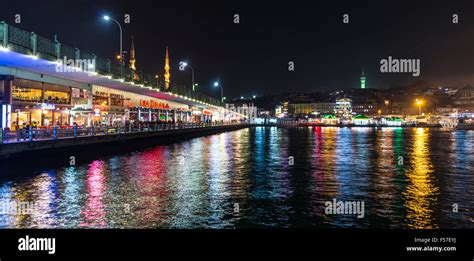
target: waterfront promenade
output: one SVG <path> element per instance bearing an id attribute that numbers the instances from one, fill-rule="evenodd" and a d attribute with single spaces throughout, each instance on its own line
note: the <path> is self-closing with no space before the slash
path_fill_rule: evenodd
<path id="1" fill-rule="evenodd" d="M 251 125 L 244 123 L 184 123 L 180 124 L 164 123 L 155 123 L 135 125 L 120 127 L 103 126 L 97 127 L 88 127 L 80 128 L 76 127 L 64 129 L 28 129 L 13 131 L 7 131 L 2 133 L 2 144 L 0 144 L 0 158 L 5 158 L 10 156 L 27 152 L 57 149 L 86 145 L 92 145 L 101 143 L 120 142 L 131 142 L 138 139 L 150 139 L 159 137 L 168 139 L 187 138 L 193 136 L 199 136 L 249 127 Z"/>

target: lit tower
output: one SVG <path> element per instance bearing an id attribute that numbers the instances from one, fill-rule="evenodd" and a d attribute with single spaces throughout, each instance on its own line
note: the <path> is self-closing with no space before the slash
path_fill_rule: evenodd
<path id="1" fill-rule="evenodd" d="M 135 62 L 136 64 L 135 52 L 133 36 L 132 37 L 130 53 L 129 68 L 130 68 L 132 72 L 131 72 L 133 80 L 138 81 L 139 79 L 139 77 L 137 73 L 136 74 L 136 69 Z"/>
<path id="2" fill-rule="evenodd" d="M 164 75 L 165 85 L 165 90 L 167 91 L 169 89 L 170 81 L 170 69 L 169 62 L 168 47 L 166 47 L 165 62 L 164 71 L 165 71 Z"/>
<path id="3" fill-rule="evenodd" d="M 365 85 L 366 79 L 364 71 L 364 68 L 362 68 L 362 71 L 360 79 L 360 87 L 361 89 L 365 89 Z"/>
<path id="4" fill-rule="evenodd" d="M 134 72 L 136 69 L 135 65 L 136 61 L 135 56 L 135 51 L 133 37 L 132 35 L 131 47 L 130 51 L 130 55 L 129 68 L 133 70 Z"/>

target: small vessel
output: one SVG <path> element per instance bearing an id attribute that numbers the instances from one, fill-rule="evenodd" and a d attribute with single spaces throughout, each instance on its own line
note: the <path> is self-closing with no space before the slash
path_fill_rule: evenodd
<path id="1" fill-rule="evenodd" d="M 439 119 L 439 123 L 442 127 L 443 128 L 449 129 L 453 129 L 457 127 L 458 123 L 458 119 L 456 118 L 449 117 L 445 117 L 440 120 Z"/>
<path id="2" fill-rule="evenodd" d="M 470 118 L 464 117 L 463 118 L 459 118 L 458 125 L 457 123 L 456 129 L 461 130 L 474 130 L 474 118 Z"/>
<path id="3" fill-rule="evenodd" d="M 441 120 L 440 119 L 439 124 L 441 124 L 441 127 L 447 129 L 452 129 L 457 128 L 455 127 L 459 124 L 455 121 L 449 120 Z"/>

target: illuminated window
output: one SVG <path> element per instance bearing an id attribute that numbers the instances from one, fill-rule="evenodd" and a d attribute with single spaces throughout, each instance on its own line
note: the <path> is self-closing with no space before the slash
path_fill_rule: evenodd
<path id="1" fill-rule="evenodd" d="M 70 94 L 68 93 L 63 92 L 53 91 L 46 90 L 44 94 L 45 103 L 58 104 L 70 104 Z"/>
<path id="2" fill-rule="evenodd" d="M 29 102 L 35 103 L 39 103 L 43 100 L 41 100 L 41 95 L 42 91 L 38 89 L 26 88 L 19 87 L 15 86 L 13 86 L 12 96 L 14 101 Z"/>

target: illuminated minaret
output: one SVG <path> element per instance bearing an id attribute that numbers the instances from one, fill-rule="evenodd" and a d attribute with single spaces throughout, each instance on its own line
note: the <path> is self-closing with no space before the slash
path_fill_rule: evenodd
<path id="1" fill-rule="evenodd" d="M 365 83 L 366 79 L 364 71 L 364 68 L 362 68 L 362 71 L 360 79 L 360 87 L 361 89 L 365 89 Z"/>
<path id="2" fill-rule="evenodd" d="M 130 55 L 129 67 L 131 70 L 132 77 L 134 81 L 139 81 L 139 75 L 136 73 L 136 69 L 135 62 L 136 64 L 135 51 L 133 37 L 132 35 L 132 40 L 131 44 Z"/>
<path id="3" fill-rule="evenodd" d="M 164 72 L 165 84 L 165 90 L 167 91 L 169 89 L 170 81 L 170 69 L 169 62 L 168 47 L 166 47 L 165 64 L 164 68 L 165 74 Z"/>
<path id="4" fill-rule="evenodd" d="M 129 68 L 133 70 L 134 72 L 136 69 L 135 65 L 136 61 L 135 56 L 135 51 L 133 37 L 132 35 L 131 47 L 130 51 L 130 55 Z"/>

